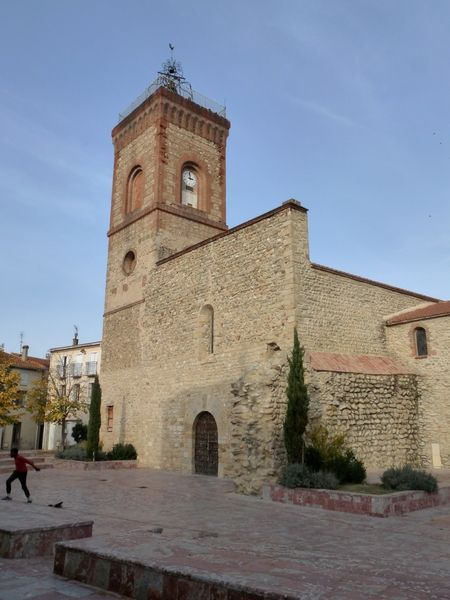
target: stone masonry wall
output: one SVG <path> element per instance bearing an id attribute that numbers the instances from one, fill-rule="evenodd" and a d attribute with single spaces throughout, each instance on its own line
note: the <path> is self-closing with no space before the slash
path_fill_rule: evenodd
<path id="1" fill-rule="evenodd" d="M 181 198 L 180 181 L 183 164 L 188 161 L 196 164 L 203 177 L 199 178 L 198 185 L 207 189 L 200 189 L 200 204 L 198 208 L 214 220 L 225 223 L 225 180 L 223 171 L 224 149 L 209 140 L 193 134 L 189 131 L 172 124 L 168 124 L 166 136 L 167 140 L 167 162 L 165 166 L 165 174 L 163 194 L 163 201 L 168 204 L 180 204 Z"/>
<path id="2" fill-rule="evenodd" d="M 341 352 L 352 354 L 378 354 L 383 355 L 387 353 L 384 320 L 387 315 L 426 302 L 425 298 L 409 292 L 397 290 L 372 282 L 359 280 L 345 274 L 318 268 L 305 259 L 305 251 L 303 239 L 303 229 L 297 230 L 298 222 L 293 222 L 293 250 L 295 270 L 296 322 L 298 327 L 300 340 L 305 349 L 313 351 Z"/>
<path id="3" fill-rule="evenodd" d="M 282 427 L 285 412 L 286 360 L 292 346 L 293 327 L 297 324 L 304 349 L 388 354 L 381 315 L 424 302 L 419 297 L 315 269 L 309 264 L 306 213 L 287 206 L 273 214 L 147 269 L 142 303 L 106 315 L 102 380 L 105 404 L 114 406 L 114 431 L 101 430 L 106 448 L 119 440 L 133 443 L 137 448 L 141 464 L 192 473 L 194 466 L 194 421 L 200 412 L 209 411 L 217 421 L 219 440 L 219 476 L 232 477 L 242 491 L 255 491 L 263 480 L 273 480 L 284 459 Z M 418 403 L 418 388 L 414 376 L 375 376 L 334 373 L 312 373 L 312 413 L 317 419 L 320 415 L 332 430 L 348 432 L 349 443 L 369 467 L 416 460 Z M 202 309 L 212 307 L 214 315 L 214 353 L 205 352 Z"/>
<path id="4" fill-rule="evenodd" d="M 110 223 L 112 228 L 122 224 L 124 217 L 124 211 L 126 194 L 129 174 L 133 168 L 139 165 L 142 169 L 144 174 L 144 187 L 142 207 L 144 209 L 153 205 L 156 201 L 156 182 L 157 174 L 155 157 L 157 150 L 156 142 L 157 126 L 154 121 L 149 127 L 127 145 L 122 148 L 115 154 L 112 197 L 111 212 L 111 219 Z"/>
<path id="5" fill-rule="evenodd" d="M 432 444 L 439 444 L 441 461 L 443 466 L 450 467 L 450 441 L 449 437 L 450 407 L 450 317 L 447 316 L 425 320 L 386 327 L 386 332 L 389 351 L 401 357 L 404 364 L 419 374 L 419 385 L 420 393 L 419 416 L 420 433 L 419 440 L 419 452 L 422 465 L 427 466 L 432 466 Z M 414 331 L 416 327 L 423 327 L 427 333 L 428 357 L 417 357 L 415 348 Z"/>
<path id="6" fill-rule="evenodd" d="M 306 213 L 287 207 L 272 216 L 167 261 L 149 271 L 142 304 L 108 315 L 105 319 L 105 340 L 102 382 L 104 389 L 104 405 L 114 405 L 114 432 L 101 431 L 106 448 L 120 438 L 136 445 L 141 464 L 189 472 L 193 471 L 193 424 L 199 412 L 206 410 L 212 413 L 218 425 L 219 439 L 219 475 L 233 477 L 242 489 L 255 490 L 264 476 L 274 473 L 274 441 L 279 423 L 277 412 L 284 384 L 278 384 L 280 370 L 292 343 L 294 299 L 293 294 L 292 251 L 290 235 L 292 218 L 306 222 Z M 202 349 L 201 310 L 206 304 L 214 309 L 214 352 L 206 355 Z"/>
<path id="7" fill-rule="evenodd" d="M 397 466 L 407 463 L 417 464 L 419 392 L 416 375 L 370 375 L 346 373 L 312 372 L 309 389 L 311 398 L 310 413 L 310 423 L 320 420 L 333 433 L 345 433 L 349 445 L 368 468 L 386 468 L 393 465 Z"/>

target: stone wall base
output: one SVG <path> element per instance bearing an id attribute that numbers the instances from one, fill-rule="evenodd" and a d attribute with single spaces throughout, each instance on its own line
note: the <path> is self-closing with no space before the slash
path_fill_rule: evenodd
<path id="1" fill-rule="evenodd" d="M 137 468 L 137 461 L 135 460 L 98 461 L 83 461 L 60 459 L 55 459 L 54 466 L 58 468 L 81 470 L 96 470 L 119 469 L 128 469 Z"/>
<path id="2" fill-rule="evenodd" d="M 295 505 L 316 507 L 331 510 L 380 517 L 398 516 L 406 513 L 450 503 L 450 487 L 443 487 L 433 494 L 422 491 L 405 491 L 382 495 L 374 495 L 332 490 L 305 489 L 301 488 L 291 489 L 276 485 L 263 485 L 262 492 L 263 499 Z"/>
<path id="3" fill-rule="evenodd" d="M 92 536 L 93 521 L 86 521 L 84 522 L 79 522 L 60 524 L 52 526 L 30 528 L 26 526 L 18 528 L 16 527 L 0 527 L 0 557 L 12 559 L 19 558 L 29 558 L 43 556 L 52 556 L 55 543 L 60 541 L 77 539 Z"/>

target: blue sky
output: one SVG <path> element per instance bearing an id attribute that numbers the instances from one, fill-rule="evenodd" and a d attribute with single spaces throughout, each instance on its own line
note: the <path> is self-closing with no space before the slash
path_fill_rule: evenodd
<path id="1" fill-rule="evenodd" d="M 158 1 L 145 0 L 18 0 L 0 3 L 0 277 L 0 340 L 8 351 L 18 351 L 21 331 L 32 355 L 43 355 L 51 347 L 69 344 L 76 323 L 82 343 L 101 339 L 113 151 L 110 134 L 119 113 L 150 84 L 169 55 L 168 42 L 175 44 L 175 54 L 194 89 L 221 103 L 225 102 L 231 125 L 227 158 L 227 202 L 229 227 L 250 219 L 294 197 L 309 209 L 311 260 L 325 265 L 444 299 L 450 299 L 450 35 L 450 3 L 446 0 L 226 0 Z"/>

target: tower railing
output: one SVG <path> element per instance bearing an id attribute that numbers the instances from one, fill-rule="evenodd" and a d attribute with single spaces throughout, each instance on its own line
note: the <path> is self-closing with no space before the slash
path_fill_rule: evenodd
<path id="1" fill-rule="evenodd" d="M 193 90 L 189 87 L 178 87 L 176 90 L 172 89 L 172 91 L 217 114 L 222 117 L 226 117 L 226 107 Z M 154 82 L 123 111 L 119 115 L 119 123 L 123 120 L 137 108 L 141 104 L 161 87 L 167 87 L 171 89 L 170 87 L 164 85 L 164 83 L 159 76 Z"/>

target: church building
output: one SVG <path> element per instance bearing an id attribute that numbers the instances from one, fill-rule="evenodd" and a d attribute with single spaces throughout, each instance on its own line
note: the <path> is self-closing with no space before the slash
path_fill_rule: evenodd
<path id="1" fill-rule="evenodd" d="M 243 492 L 257 491 L 263 481 L 274 479 L 284 459 L 282 427 L 286 409 L 287 358 L 292 349 L 295 326 L 303 347 L 310 397 L 310 422 L 323 422 L 331 432 L 346 432 L 348 443 L 369 469 L 409 463 L 426 466 L 450 466 L 450 303 L 343 272 L 311 262 L 308 247 L 308 210 L 294 199 L 229 230 L 226 224 L 226 144 L 230 126 L 222 107 L 195 93 L 182 75 L 180 66 L 173 58 L 166 62 L 155 83 L 123 114 L 112 132 L 114 160 L 101 372 L 103 414 L 101 435 L 105 450 L 118 442 L 135 444 L 141 465 L 187 473 L 200 473 L 231 478 Z"/>

